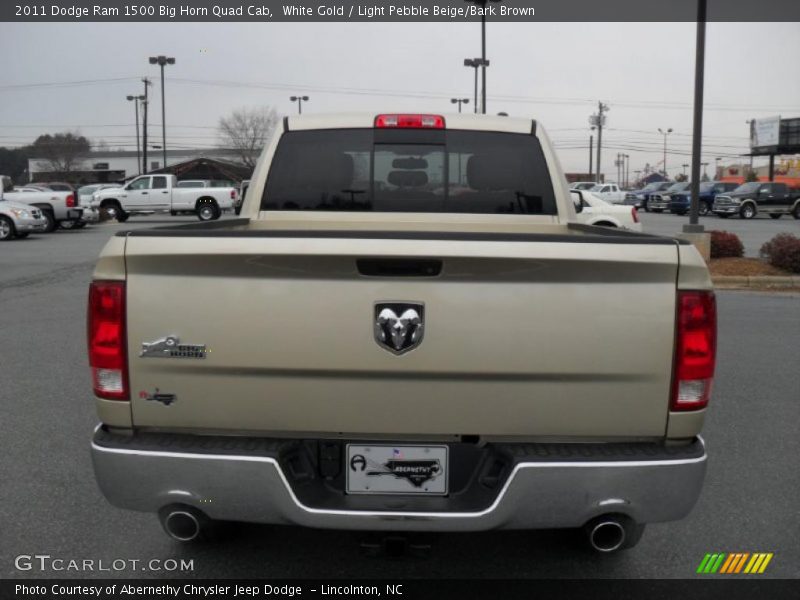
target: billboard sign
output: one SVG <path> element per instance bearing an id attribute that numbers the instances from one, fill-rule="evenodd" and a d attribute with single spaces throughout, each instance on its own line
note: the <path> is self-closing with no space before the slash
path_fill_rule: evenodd
<path id="1" fill-rule="evenodd" d="M 780 134 L 781 120 L 780 116 L 761 119 L 751 121 L 751 150 L 775 148 L 780 144 Z"/>

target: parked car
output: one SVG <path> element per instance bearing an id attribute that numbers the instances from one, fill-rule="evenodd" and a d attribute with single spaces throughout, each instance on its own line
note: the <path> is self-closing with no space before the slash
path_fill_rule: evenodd
<path id="1" fill-rule="evenodd" d="M 712 208 L 713 212 L 722 218 L 726 218 L 733 214 L 737 214 L 743 219 L 752 219 L 760 212 L 767 214 L 773 219 L 777 219 L 786 214 L 791 214 L 796 219 L 800 219 L 800 190 L 789 188 L 785 183 L 767 182 L 749 182 L 741 185 L 731 192 L 726 194 L 721 194 L 716 197 Z"/>
<path id="2" fill-rule="evenodd" d="M 211 180 L 179 180 L 176 187 L 181 188 L 200 188 L 211 187 Z"/>
<path id="3" fill-rule="evenodd" d="M 679 182 L 674 183 L 665 190 L 651 193 L 647 205 L 647 210 L 658 213 L 669 210 L 672 195 L 675 194 L 689 191 L 691 186 L 691 182 Z"/>
<path id="4" fill-rule="evenodd" d="M 642 225 L 639 221 L 636 208 L 609 203 L 590 192 L 578 190 L 570 190 L 575 204 L 578 221 L 584 224 L 617 228 L 622 228 L 635 231 L 642 231 Z"/>
<path id="5" fill-rule="evenodd" d="M 597 182 L 572 182 L 569 187 L 573 190 L 586 190 L 586 191 L 590 190 L 600 184 Z"/>
<path id="6" fill-rule="evenodd" d="M 711 212 L 715 196 L 719 194 L 731 191 L 736 188 L 739 184 L 728 182 L 724 182 L 711 181 L 699 183 L 699 199 L 698 210 L 700 216 L 705 216 Z M 669 208 L 671 213 L 680 215 L 684 215 L 688 213 L 691 207 L 691 188 L 685 191 L 671 194 Z"/>
<path id="7" fill-rule="evenodd" d="M 106 189 L 119 188 L 123 186 L 120 184 L 111 183 L 107 184 L 93 184 L 82 186 L 77 191 L 79 204 L 84 210 L 81 220 L 74 223 L 77 227 L 82 227 L 89 223 L 97 223 L 100 219 L 100 211 L 91 206 L 92 197 L 95 192 Z M 64 222 L 60 225 L 64 228 Z"/>
<path id="8" fill-rule="evenodd" d="M 0 185 L 0 241 L 7 241 L 16 238 L 26 238 L 30 233 L 45 232 L 47 224 L 39 209 L 22 203 L 6 200 Z"/>
<path id="9" fill-rule="evenodd" d="M 54 191 L 59 191 L 76 192 L 75 187 L 71 184 L 64 182 L 43 182 L 39 184 L 40 187 Z"/>
<path id="10" fill-rule="evenodd" d="M 53 232 L 63 221 L 81 220 L 83 210 L 77 203 L 76 194 L 72 192 L 60 191 L 43 191 L 29 187 L 21 187 L 4 192 L 4 199 L 36 207 L 40 210 L 46 223 L 45 232 Z"/>
<path id="11" fill-rule="evenodd" d="M 317 115 L 288 117 L 261 156 L 241 212 L 250 219 L 123 231 L 108 241 L 89 289 L 88 346 L 91 379 L 100 421 L 91 443 L 93 469 L 101 491 L 114 506 L 158 514 L 168 536 L 184 542 L 202 537 L 215 520 L 358 530 L 457 531 L 583 527 L 587 541 L 598 551 L 611 552 L 636 545 L 646 524 L 686 517 L 700 495 L 708 456 L 700 433 L 713 380 L 716 332 L 715 294 L 704 259 L 688 241 L 579 224 L 556 152 L 541 124 L 529 119 L 480 115 Z M 458 179 L 441 177 L 449 156 L 466 166 Z"/>
<path id="12" fill-rule="evenodd" d="M 674 184 L 673 182 L 666 181 L 662 182 L 655 182 L 648 184 L 643 188 L 637 191 L 626 193 L 626 198 L 625 203 L 634 202 L 634 205 L 638 208 L 643 208 L 647 211 L 649 211 L 648 204 L 650 197 L 653 193 L 665 190 Z"/>
<path id="13" fill-rule="evenodd" d="M 232 210 L 237 196 L 235 188 L 177 188 L 177 178 L 173 175 L 144 175 L 134 179 L 122 188 L 100 190 L 94 193 L 91 206 L 103 211 L 110 217 L 122 222 L 126 221 L 130 215 L 164 212 L 174 215 L 185 213 L 196 214 L 201 221 L 217 220 L 223 211 Z"/>
<path id="14" fill-rule="evenodd" d="M 596 196 L 614 204 L 620 204 L 624 202 L 625 198 L 625 192 L 623 192 L 617 184 L 598 184 L 589 190 L 589 191 Z"/>

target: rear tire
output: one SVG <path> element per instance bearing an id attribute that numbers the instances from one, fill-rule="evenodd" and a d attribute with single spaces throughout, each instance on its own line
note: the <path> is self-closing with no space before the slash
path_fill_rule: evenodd
<path id="1" fill-rule="evenodd" d="M 706 216 L 711 212 L 711 208 L 708 203 L 704 202 L 700 202 L 698 206 L 698 212 L 699 216 Z"/>
<path id="2" fill-rule="evenodd" d="M 120 210 L 117 214 L 116 219 L 119 223 L 123 223 L 127 221 L 130 217 L 129 213 L 123 212 L 125 211 Z"/>
<path id="3" fill-rule="evenodd" d="M 776 220 L 780 219 L 782 216 L 782 214 L 780 213 L 770 213 L 770 218 Z"/>
<path id="4" fill-rule="evenodd" d="M 793 219 L 800 220 L 800 204 L 797 204 L 794 208 L 792 212 Z"/>
<path id="5" fill-rule="evenodd" d="M 0 215 L 0 241 L 9 241 L 15 238 L 16 232 L 13 222 L 10 218 Z"/>
<path id="6" fill-rule="evenodd" d="M 64 220 L 59 222 L 59 227 L 66 230 L 77 229 L 77 221 L 75 220 Z"/>
<path id="7" fill-rule="evenodd" d="M 199 220 L 205 222 L 215 220 L 220 217 L 220 209 L 214 201 L 200 201 L 197 206 L 196 212 Z"/>

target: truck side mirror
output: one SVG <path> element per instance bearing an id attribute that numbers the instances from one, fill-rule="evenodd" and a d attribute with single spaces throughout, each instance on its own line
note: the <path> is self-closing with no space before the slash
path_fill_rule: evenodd
<path id="1" fill-rule="evenodd" d="M 570 192 L 572 196 L 572 200 L 575 207 L 576 213 L 581 213 L 583 210 L 583 195 L 581 191 L 577 190 L 571 190 Z"/>

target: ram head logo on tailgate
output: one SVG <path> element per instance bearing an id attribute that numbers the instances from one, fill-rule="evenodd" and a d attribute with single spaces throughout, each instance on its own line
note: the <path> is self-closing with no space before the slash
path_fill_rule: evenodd
<path id="1" fill-rule="evenodd" d="M 424 305 L 420 303 L 376 303 L 374 313 L 374 335 L 378 344 L 388 350 L 396 354 L 402 354 L 413 349 L 421 343 L 424 332 Z"/>

